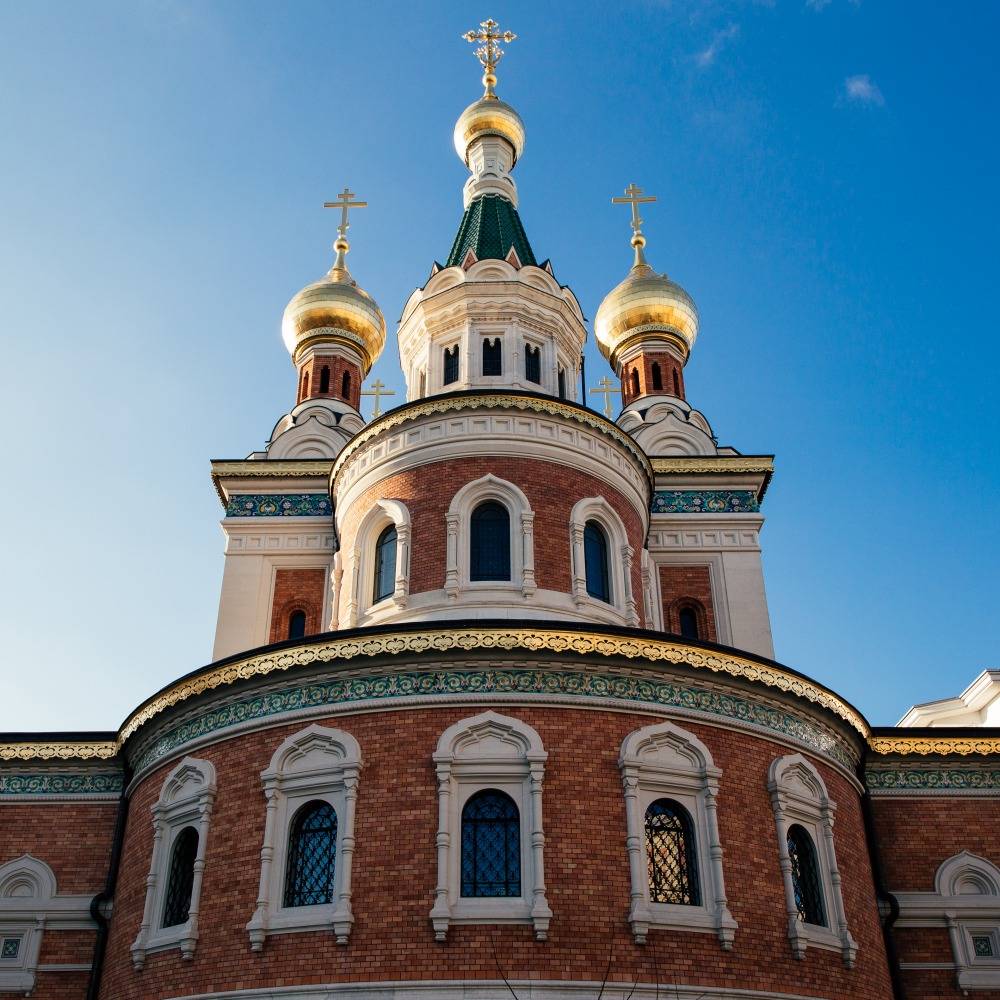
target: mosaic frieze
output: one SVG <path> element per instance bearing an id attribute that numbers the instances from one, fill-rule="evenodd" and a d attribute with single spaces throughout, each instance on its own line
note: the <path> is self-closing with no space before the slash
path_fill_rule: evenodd
<path id="1" fill-rule="evenodd" d="M 231 496 L 226 509 L 226 517 L 285 516 L 331 516 L 332 512 L 331 502 L 326 494 L 243 494 Z"/>
<path id="2" fill-rule="evenodd" d="M 135 766 L 139 771 L 192 740 L 244 723 L 303 709 L 399 699 L 433 699 L 469 694 L 489 695 L 564 696 L 645 704 L 679 709 L 732 720 L 798 740 L 852 770 L 857 764 L 845 747 L 823 730 L 795 716 L 734 696 L 668 682 L 574 672 L 535 670 L 472 670 L 428 673 L 416 672 L 382 676 L 332 680 L 243 700 L 206 713 L 169 731 L 142 754 Z"/>
<path id="3" fill-rule="evenodd" d="M 759 512 L 760 508 L 753 490 L 685 490 L 683 491 L 658 491 L 654 493 L 651 508 L 651 513 L 678 514 L 737 513 L 748 513 Z"/>
<path id="4" fill-rule="evenodd" d="M 1000 791 L 1000 769 L 981 770 L 934 768 L 910 769 L 894 769 L 873 769 L 866 772 L 865 779 L 866 786 L 873 791 L 966 791 L 989 790 Z"/>
<path id="5" fill-rule="evenodd" d="M 121 773 L 77 774 L 61 774 L 42 773 L 38 774 L 12 774 L 0 775 L 0 797 L 18 795 L 52 795 L 121 794 L 123 787 L 123 777 Z"/>

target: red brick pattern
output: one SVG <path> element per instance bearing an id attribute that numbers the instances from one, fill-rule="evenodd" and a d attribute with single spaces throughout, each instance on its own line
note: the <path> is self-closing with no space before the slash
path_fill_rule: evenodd
<path id="1" fill-rule="evenodd" d="M 633 360 L 623 364 L 621 373 L 623 401 L 626 405 L 644 396 L 667 394 L 685 399 L 683 376 L 683 365 L 672 353 L 665 351 L 649 351 L 641 354 Z M 660 388 L 655 388 L 653 364 L 659 365 L 660 377 Z M 633 391 L 637 380 L 639 391 Z"/>
<path id="2" fill-rule="evenodd" d="M 666 632 L 678 634 L 680 630 L 679 613 L 686 608 L 694 610 L 698 623 L 699 638 L 717 642 L 709 566 L 682 566 L 670 565 L 659 567 L 659 574 L 664 626 Z"/>
<path id="3" fill-rule="evenodd" d="M 290 616 L 298 610 L 306 613 L 305 635 L 319 634 L 322 627 L 322 613 L 327 571 L 322 568 L 307 569 L 276 569 L 275 576 L 269 642 L 277 642 L 288 638 Z"/>
<path id="4" fill-rule="evenodd" d="M 360 365 L 337 355 L 317 355 L 313 354 L 300 366 L 297 399 L 297 404 L 312 398 L 335 398 L 343 400 L 356 409 L 360 410 L 360 399 L 362 372 Z M 345 373 L 349 378 L 348 394 L 343 394 Z M 327 369 L 327 389 L 323 390 L 323 368 Z"/>
<path id="5" fill-rule="evenodd" d="M 192 962 L 183 962 L 178 949 L 148 955 L 144 972 L 132 970 L 128 949 L 141 920 L 152 841 L 150 810 L 172 765 L 167 763 L 137 787 L 125 840 L 123 861 L 101 996 L 112 1000 L 315 983 L 497 977 L 492 940 L 507 977 L 561 980 L 601 980 L 614 939 L 613 982 L 654 981 L 789 992 L 840 1000 L 891 996 L 856 790 L 836 772 L 814 759 L 838 805 L 835 837 L 848 922 L 860 946 L 855 969 L 845 970 L 840 954 L 812 948 L 800 962 L 791 955 L 772 808 L 766 786 L 769 763 L 786 750 L 748 734 L 681 722 L 707 744 L 724 772 L 717 799 L 729 907 L 739 924 L 734 949 L 723 953 L 714 934 L 652 931 L 646 947 L 635 946 L 628 927 L 629 884 L 624 811 L 618 756 L 625 735 L 658 719 L 647 716 L 565 708 L 503 707 L 538 730 L 548 755 L 544 794 L 546 883 L 554 915 L 548 942 L 536 942 L 531 926 L 467 925 L 451 927 L 446 944 L 435 943 L 429 920 L 436 878 L 437 784 L 432 756 L 441 732 L 485 705 L 369 713 L 333 719 L 328 724 L 352 733 L 360 742 L 364 764 L 358 797 L 354 867 L 354 926 L 348 946 L 338 947 L 329 931 L 274 935 L 253 955 L 245 927 L 256 905 L 265 809 L 259 774 L 280 742 L 303 727 L 303 722 L 244 735 L 197 751 L 216 764 L 219 786 L 208 839 L 198 949 Z"/>

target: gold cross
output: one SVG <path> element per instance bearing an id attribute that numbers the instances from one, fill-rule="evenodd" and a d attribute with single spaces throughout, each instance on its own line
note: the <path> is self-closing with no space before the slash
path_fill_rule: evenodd
<path id="1" fill-rule="evenodd" d="M 339 195 L 337 201 L 324 203 L 324 208 L 342 208 L 342 218 L 340 226 L 338 226 L 338 233 L 340 237 L 346 238 L 346 232 L 349 227 L 348 218 L 348 212 L 349 208 L 353 208 L 368 207 L 366 202 L 351 200 L 356 197 L 346 186 L 344 191 Z"/>
<path id="2" fill-rule="evenodd" d="M 377 379 L 371 383 L 372 391 L 362 391 L 361 396 L 374 396 L 374 407 L 372 415 L 372 420 L 381 415 L 380 404 L 381 397 L 395 394 L 395 390 L 387 390 L 384 383 L 381 380 Z"/>
<path id="3" fill-rule="evenodd" d="M 638 188 L 634 182 L 624 192 L 627 197 L 621 198 L 612 198 L 612 204 L 619 204 L 631 203 L 633 216 L 631 225 L 635 233 L 639 233 L 642 220 L 638 214 L 638 203 L 644 203 L 655 202 L 657 199 L 653 196 L 640 197 L 643 193 L 643 189 Z"/>
<path id="4" fill-rule="evenodd" d="M 621 393 L 621 389 L 614 387 L 614 382 L 606 375 L 599 384 L 600 388 L 593 388 L 588 391 L 592 393 L 602 393 L 605 397 L 605 415 L 610 418 L 612 414 L 611 400 L 610 398 L 612 393 Z"/>
<path id="5" fill-rule="evenodd" d="M 477 32 L 469 31 L 461 37 L 472 43 L 485 42 L 475 53 L 480 60 L 485 70 L 489 74 L 493 72 L 497 63 L 504 53 L 497 44 L 498 39 L 508 43 L 518 37 L 510 31 L 502 33 L 494 31 L 500 25 L 491 19 L 481 23 L 481 28 L 486 30 Z"/>

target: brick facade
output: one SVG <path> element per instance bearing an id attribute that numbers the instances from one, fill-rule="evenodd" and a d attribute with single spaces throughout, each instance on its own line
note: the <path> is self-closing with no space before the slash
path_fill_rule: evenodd
<path id="1" fill-rule="evenodd" d="M 685 399 L 683 375 L 683 363 L 668 351 L 645 351 L 637 357 L 623 364 L 621 373 L 623 405 L 626 405 L 644 396 L 653 395 L 670 395 Z"/>
<path id="2" fill-rule="evenodd" d="M 307 399 L 318 398 L 332 398 L 341 399 L 360 411 L 361 384 L 363 376 L 361 366 L 356 362 L 350 361 L 336 354 L 319 355 L 313 354 L 300 365 L 296 404 L 301 403 Z M 345 387 L 345 375 L 348 379 Z"/>
<path id="3" fill-rule="evenodd" d="M 665 631 L 677 634 L 681 632 L 680 614 L 687 608 L 694 612 L 698 626 L 698 638 L 715 642 L 717 638 L 712 594 L 710 570 L 708 566 L 667 565 L 659 567 L 659 576 L 664 626 Z"/>
<path id="4" fill-rule="evenodd" d="M 321 568 L 305 569 L 276 569 L 275 573 L 271 612 L 269 642 L 279 642 L 289 637 L 290 616 L 299 611 L 306 613 L 305 635 L 316 634 L 322 630 L 323 610 L 327 571 Z"/>

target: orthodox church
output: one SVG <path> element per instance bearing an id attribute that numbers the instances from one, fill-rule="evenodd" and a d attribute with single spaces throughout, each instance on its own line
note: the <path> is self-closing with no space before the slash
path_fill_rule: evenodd
<path id="1" fill-rule="evenodd" d="M 578 300 L 522 228 L 513 172 L 525 148 L 525 123 L 496 93 L 499 44 L 514 39 L 490 20 L 476 33 L 486 92 L 457 118 L 454 146 L 469 170 L 456 237 L 406 304 L 397 334 L 407 402 L 366 422 L 360 411 L 364 383 L 387 342 L 383 313 L 348 268 L 348 213 L 365 205 L 345 188 L 332 269 L 291 299 L 281 329 L 296 372 L 293 407 L 278 420 L 264 451 L 211 465 L 225 536 L 225 564 L 213 660 L 148 697 L 115 732 L 5 734 L 0 740 L 0 997 L 225 1000 L 495 1000 L 893 998 L 1000 997 L 1000 674 L 986 672 L 955 700 L 912 708 L 896 728 L 874 728 L 839 694 L 774 660 L 759 542 L 773 457 L 719 446 L 708 419 L 687 399 L 683 373 L 699 332 L 694 299 L 649 263 L 638 206 L 652 200 L 633 184 L 617 199 L 632 209 L 631 266 L 624 246 L 592 330 L 610 370 L 598 383 L 606 399 L 620 391 L 623 408 L 615 421 L 585 405 L 579 366 L 588 331 Z"/>

